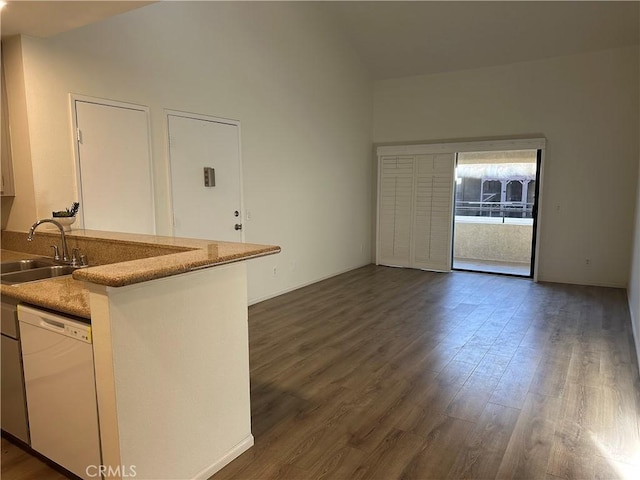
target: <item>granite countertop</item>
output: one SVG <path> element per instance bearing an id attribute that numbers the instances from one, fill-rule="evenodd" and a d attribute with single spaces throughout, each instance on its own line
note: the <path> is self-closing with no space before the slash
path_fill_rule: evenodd
<path id="1" fill-rule="evenodd" d="M 119 287 L 179 274 L 198 269 L 212 267 L 281 252 L 280 247 L 254 244 L 223 242 L 212 243 L 203 241 L 201 247 L 185 251 L 146 258 L 80 269 L 73 272 L 73 278 L 84 281 L 112 287 Z"/>
<path id="2" fill-rule="evenodd" d="M 71 232 L 68 236 L 68 240 L 89 241 L 100 245 L 112 255 L 113 263 L 109 263 L 77 270 L 70 276 L 37 281 L 14 285 L 0 285 L 0 293 L 19 300 L 58 311 L 90 319 L 89 293 L 83 282 L 87 282 L 112 287 L 120 287 L 197 270 L 268 255 L 280 253 L 280 246 L 227 242 L 217 242 L 202 240 L 145 235 L 121 234 L 117 233 L 83 230 Z M 42 256 L 33 252 L 24 253 L 17 248 L 16 244 L 10 236 L 3 237 L 3 247 L 7 246 L 12 249 L 2 248 L 2 261 L 7 261 Z M 117 261 L 118 250 L 121 249 L 125 258 L 124 250 L 133 246 L 147 257 L 124 261 Z M 156 251 L 161 252 L 157 256 L 153 256 Z"/>

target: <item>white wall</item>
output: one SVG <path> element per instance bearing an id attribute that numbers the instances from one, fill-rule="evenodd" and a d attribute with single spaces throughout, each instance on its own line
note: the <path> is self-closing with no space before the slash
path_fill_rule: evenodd
<path id="1" fill-rule="evenodd" d="M 451 73 L 421 76 L 376 82 L 374 89 L 374 143 L 384 143 L 493 138 L 542 135 L 547 138 L 543 184 L 539 280 L 548 281 L 625 287 L 629 279 L 635 193 L 638 175 L 638 81 L 638 47 L 629 47 L 566 57 Z"/>
<path id="2" fill-rule="evenodd" d="M 151 114 L 158 234 L 171 234 L 167 162 L 163 108 L 167 108 L 239 120 L 241 124 L 245 209 L 251 212 L 251 220 L 245 222 L 246 242 L 278 244 L 284 249 L 280 255 L 251 262 L 249 269 L 249 298 L 254 301 L 370 262 L 370 243 L 372 82 L 355 54 L 314 5 L 264 2 L 160 2 L 77 30 L 46 39 L 21 37 L 35 194 L 35 211 L 10 215 L 8 229 L 25 230 L 36 217 L 47 217 L 52 209 L 72 203 L 77 195 L 70 125 L 69 92 L 150 106 Z"/>
<path id="3" fill-rule="evenodd" d="M 636 205 L 635 230 L 631 263 L 631 271 L 627 291 L 634 336 L 638 358 L 638 362 L 640 365 L 640 176 L 639 174 Z"/>
<path id="4" fill-rule="evenodd" d="M 635 209 L 635 229 L 632 248 L 630 274 L 627 290 L 629 305 L 636 348 L 636 352 L 638 357 L 638 362 L 640 365 L 640 147 L 638 153 L 638 161 L 639 169 L 636 196 Z M 640 82 L 638 82 L 638 87 L 640 90 Z M 638 133 L 640 138 L 640 126 Z M 640 102 L 638 108 L 640 112 Z"/>

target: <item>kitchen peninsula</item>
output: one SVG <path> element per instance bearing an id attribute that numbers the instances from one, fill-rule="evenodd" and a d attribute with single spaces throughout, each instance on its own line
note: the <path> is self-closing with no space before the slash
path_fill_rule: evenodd
<path id="1" fill-rule="evenodd" d="M 253 445 L 250 422 L 246 268 L 244 260 L 279 253 L 280 247 L 272 246 L 78 230 L 66 235 L 70 248 L 78 248 L 88 257 L 89 267 L 76 270 L 69 276 L 0 287 L 3 296 L 48 309 L 91 320 L 102 461 L 113 470 L 128 471 L 133 465 L 137 478 L 207 478 Z M 26 242 L 26 233 L 4 231 L 2 235 L 2 261 L 47 255 L 60 234 L 38 231 L 33 242 Z"/>

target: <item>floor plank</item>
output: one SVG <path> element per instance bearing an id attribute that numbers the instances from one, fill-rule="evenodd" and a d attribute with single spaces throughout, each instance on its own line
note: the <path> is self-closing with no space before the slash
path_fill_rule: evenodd
<path id="1" fill-rule="evenodd" d="M 476 423 L 474 429 L 469 437 L 463 441 L 455 462 L 447 477 L 451 479 L 471 479 L 492 478 L 496 476 L 512 433 L 518 419 L 519 411 L 511 408 L 495 404 L 487 404 L 481 416 Z"/>
<path id="2" fill-rule="evenodd" d="M 1 459 L 1 475 L 4 480 L 38 480 L 42 479 L 53 480 L 61 480 L 68 477 L 55 470 L 38 458 L 29 454 L 2 436 L 1 443 L 2 456 Z"/>
<path id="3" fill-rule="evenodd" d="M 502 479 L 541 478 L 547 473 L 554 474 L 554 469 L 548 469 L 549 458 L 556 431 L 556 423 L 563 413 L 567 413 L 567 411 L 560 412 L 560 400 L 554 397 L 547 397 L 530 392 L 527 396 L 501 462 L 497 477 Z"/>

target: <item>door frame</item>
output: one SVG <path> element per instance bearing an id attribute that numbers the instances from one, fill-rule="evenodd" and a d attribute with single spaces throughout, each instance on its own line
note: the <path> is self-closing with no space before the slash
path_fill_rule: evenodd
<path id="1" fill-rule="evenodd" d="M 537 281 L 538 268 L 537 267 L 538 250 L 539 240 L 538 236 L 539 224 L 539 212 L 541 208 L 540 200 L 542 179 L 542 169 L 544 153 L 544 148 L 539 148 L 536 153 L 536 176 L 535 197 L 532 214 L 533 220 L 532 245 L 532 253 L 530 273 L 530 277 Z"/>
<path id="2" fill-rule="evenodd" d="M 541 232 L 540 223 L 542 208 L 542 199 L 546 143 L 546 137 L 533 137 L 531 138 L 501 139 L 477 141 L 439 142 L 419 144 L 387 145 L 380 145 L 376 147 L 377 177 L 376 227 L 376 264 L 379 264 L 380 250 L 379 216 L 380 204 L 380 164 L 379 160 L 382 156 L 430 154 L 435 153 L 454 153 L 454 161 L 458 152 L 470 152 L 512 150 L 539 150 L 539 165 L 538 169 L 539 181 L 536 185 L 537 193 L 536 201 L 537 209 L 534 219 L 534 229 L 532 250 L 534 257 L 531 267 L 533 271 L 533 281 L 538 282 L 539 249 Z M 452 248 L 453 246 L 453 228 L 454 219 L 452 214 Z"/>
<path id="3" fill-rule="evenodd" d="M 454 220 L 452 230 L 452 270 L 488 273 L 527 278 L 531 278 L 537 281 L 536 274 L 537 270 L 536 266 L 537 250 L 537 238 L 536 234 L 538 226 L 539 195 L 540 189 L 539 189 L 541 177 L 541 159 L 544 151 L 541 147 L 536 149 L 528 148 L 523 150 L 535 151 L 536 158 L 535 163 L 536 167 L 535 174 L 534 201 L 532 209 L 532 224 L 530 265 L 528 274 L 524 275 L 522 274 L 495 272 L 488 270 L 482 270 L 459 268 L 453 268 L 455 260 L 453 252 L 455 248 L 455 203 L 454 206 Z M 501 203 L 505 200 L 505 196 L 504 181 L 501 181 Z M 513 149 L 501 150 L 489 150 L 492 152 L 505 152 Z M 485 179 L 481 179 L 481 192 L 483 192 L 484 183 Z M 523 186 L 522 197 L 526 193 L 527 189 Z M 456 169 L 458 166 L 458 154 L 456 154 Z M 458 185 L 456 185 L 456 198 Z M 466 153 L 462 151 L 458 153 Z"/>
<path id="4" fill-rule="evenodd" d="M 175 236 L 175 224 L 174 209 L 172 169 L 169 123 L 169 117 L 173 116 L 190 119 L 207 121 L 229 125 L 236 126 L 238 130 L 238 156 L 240 201 L 240 217 L 242 225 L 241 236 L 241 242 L 245 242 L 246 223 L 248 219 L 245 213 L 243 179 L 244 175 L 242 158 L 241 123 L 239 120 L 225 118 L 208 115 L 169 109 L 163 108 L 165 137 L 165 145 L 166 151 L 165 155 L 167 166 L 168 195 L 170 212 L 170 220 L 172 236 Z"/>
<path id="5" fill-rule="evenodd" d="M 154 170 L 150 113 L 149 107 L 142 105 L 83 95 L 70 93 L 69 98 L 71 121 L 71 138 L 72 142 L 75 167 L 75 181 L 81 213 L 78 224 L 78 228 L 84 228 L 84 212 L 82 209 L 83 194 L 82 189 L 80 159 L 78 125 L 76 102 L 81 102 L 140 111 L 145 112 L 147 127 L 147 138 L 149 157 L 151 204 L 153 212 L 152 222 L 153 232 L 157 234 L 157 224 L 156 197 L 154 177 Z"/>

